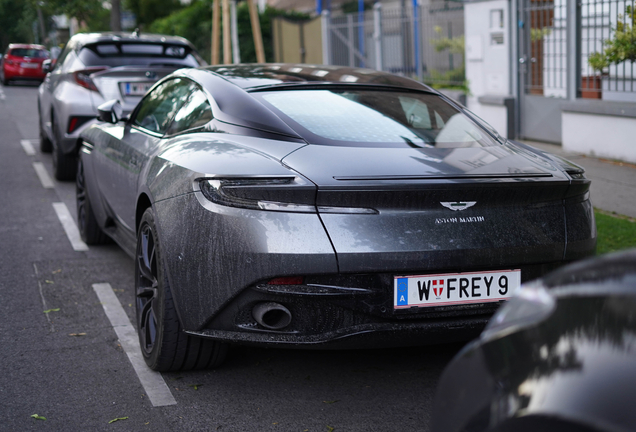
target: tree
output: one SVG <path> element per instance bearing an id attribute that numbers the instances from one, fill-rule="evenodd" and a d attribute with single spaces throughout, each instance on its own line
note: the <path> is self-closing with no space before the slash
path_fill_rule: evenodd
<path id="1" fill-rule="evenodd" d="M 103 14 L 104 9 L 102 0 L 48 0 L 43 2 L 45 7 L 48 7 L 48 10 L 54 14 L 64 14 L 70 17 L 76 18 L 80 24 L 92 21 L 96 14 Z M 37 0 L 29 0 L 34 2 Z"/>
<path id="2" fill-rule="evenodd" d="M 137 23 L 145 29 L 158 19 L 166 17 L 175 12 L 180 11 L 183 7 L 179 0 L 124 0 L 124 4 L 127 9 L 136 15 Z M 200 2 L 192 2 L 196 4 Z"/>
<path id="3" fill-rule="evenodd" d="M 184 37 L 191 41 L 206 61 L 210 62 L 212 4 L 212 0 L 193 0 L 190 5 L 177 11 L 166 17 L 156 20 L 146 29 L 151 32 L 176 35 Z M 237 6 L 237 21 L 241 61 L 245 63 L 256 62 L 256 52 L 254 46 L 248 7 L 247 3 L 243 2 Z M 266 61 L 273 61 L 271 21 L 274 16 L 284 16 L 293 20 L 309 20 L 309 15 L 291 11 L 285 11 L 267 7 L 263 13 L 259 15 Z"/>
<path id="4" fill-rule="evenodd" d="M 4 53 L 9 43 L 22 42 L 33 42 L 32 23 L 36 17 L 33 11 L 29 11 L 25 3 L 12 0 L 0 0 L 0 47 L 1 53 Z"/>

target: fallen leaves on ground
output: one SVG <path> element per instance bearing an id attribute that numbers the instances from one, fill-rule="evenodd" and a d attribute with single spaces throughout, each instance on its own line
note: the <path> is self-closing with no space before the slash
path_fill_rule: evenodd
<path id="1" fill-rule="evenodd" d="M 323 401 L 323 403 L 327 404 L 331 404 L 339 402 L 339 400 L 332 400 L 330 401 Z"/>
<path id="2" fill-rule="evenodd" d="M 125 416 L 127 417 L 121 417 L 113 419 L 108 422 L 109 424 L 113 423 L 117 421 L 123 420 L 127 420 L 129 417 Z"/>
<path id="3" fill-rule="evenodd" d="M 80 336 L 84 336 L 87 334 L 85 333 L 72 333 L 68 335 L 71 336 L 78 337 Z"/>
<path id="4" fill-rule="evenodd" d="M 190 384 L 189 386 L 194 388 L 194 390 L 198 390 L 198 387 L 203 386 L 203 384 Z"/>
<path id="5" fill-rule="evenodd" d="M 32 416 L 31 414 L 31 417 L 38 420 L 42 420 L 46 421 L 46 418 L 37 414 L 33 414 Z"/>
<path id="6" fill-rule="evenodd" d="M 60 311 L 60 308 L 52 308 L 54 309 L 49 309 L 42 312 L 46 314 L 47 314 L 51 312 L 55 312 Z"/>

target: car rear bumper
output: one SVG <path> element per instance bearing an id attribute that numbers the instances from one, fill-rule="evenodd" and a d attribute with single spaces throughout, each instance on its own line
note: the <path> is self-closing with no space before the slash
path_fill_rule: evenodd
<path id="1" fill-rule="evenodd" d="M 63 154 L 76 155 L 79 150 L 80 135 L 84 130 L 88 128 L 92 125 L 98 122 L 97 117 L 82 124 L 70 134 L 65 132 L 60 140 L 58 144 Z M 68 128 L 68 117 L 63 127 Z"/>
<path id="2" fill-rule="evenodd" d="M 46 75 L 46 74 L 42 72 L 41 67 L 35 68 L 23 68 L 18 65 L 4 65 L 4 76 L 6 80 L 13 79 L 36 80 L 43 81 Z"/>
<path id="3" fill-rule="evenodd" d="M 486 323 L 502 302 L 489 302 L 444 306 L 434 306 L 406 309 L 395 309 L 393 274 L 377 274 L 344 275 L 338 274 L 306 277 L 304 285 L 272 285 L 265 283 L 258 283 L 241 292 L 233 299 L 213 318 L 200 329 L 189 329 L 191 334 L 222 340 L 265 345 L 282 345 L 333 348 L 359 348 L 407 346 L 469 340 L 478 336 Z M 257 316 L 257 309 L 263 305 L 277 305 L 288 314 L 289 324 L 279 329 L 267 328 Z M 558 267 L 562 263 L 521 266 L 524 283 Z"/>
<path id="4" fill-rule="evenodd" d="M 187 334 L 233 343 L 239 343 L 244 345 L 281 346 L 288 348 L 317 349 L 361 349 L 415 346 L 468 341 L 477 337 L 483 329 L 489 319 L 490 315 L 464 319 L 452 319 L 418 322 L 382 323 L 364 324 L 314 335 L 307 335 L 288 333 L 254 332 L 238 332 L 218 330 L 188 331 Z"/>

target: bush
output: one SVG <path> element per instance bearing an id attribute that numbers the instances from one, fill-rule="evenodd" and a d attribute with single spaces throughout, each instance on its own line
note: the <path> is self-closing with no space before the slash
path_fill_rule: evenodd
<path id="1" fill-rule="evenodd" d="M 636 61 L 636 28 L 633 24 L 636 19 L 636 9 L 632 6 L 626 6 L 626 15 L 619 15 L 613 38 L 604 41 L 604 48 L 602 52 L 596 52 L 590 55 L 588 59 L 589 65 L 594 69 L 601 72 L 606 68 L 613 64 L 618 64 L 628 60 L 632 62 Z"/>

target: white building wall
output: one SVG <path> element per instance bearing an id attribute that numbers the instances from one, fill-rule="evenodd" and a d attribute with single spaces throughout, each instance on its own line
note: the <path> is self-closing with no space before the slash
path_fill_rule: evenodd
<path id="1" fill-rule="evenodd" d="M 619 160 L 636 163 L 636 118 L 622 117 L 584 113 L 562 112 L 562 119 L 563 124 L 562 145 L 564 150 L 577 153 L 581 153 L 593 156 Z"/>

